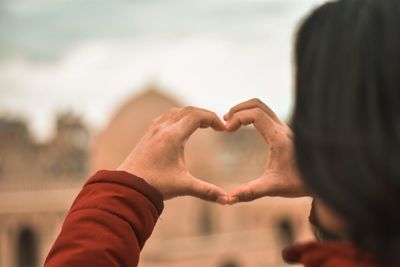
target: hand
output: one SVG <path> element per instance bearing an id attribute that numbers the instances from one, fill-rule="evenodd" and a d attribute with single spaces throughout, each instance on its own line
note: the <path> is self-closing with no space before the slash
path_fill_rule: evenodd
<path id="1" fill-rule="evenodd" d="M 227 122 L 226 127 L 228 131 L 232 132 L 238 129 L 243 125 L 254 124 L 255 128 L 258 130 L 265 140 L 269 148 L 269 154 L 265 170 L 261 177 L 257 179 L 239 186 L 235 189 L 228 193 L 229 199 L 229 204 L 233 204 L 237 202 L 242 202 L 251 201 L 266 196 L 297 197 L 307 196 L 308 194 L 302 182 L 297 169 L 294 156 L 293 135 L 291 130 L 285 123 L 281 122 L 271 109 L 258 99 L 253 99 L 235 106 L 223 117 Z"/>
<path id="2" fill-rule="evenodd" d="M 197 197 L 205 200 L 217 202 L 221 204 L 227 204 L 227 195 L 225 191 L 214 185 L 200 180 L 192 176 L 188 171 L 185 165 L 184 152 L 185 145 L 189 137 L 199 128 L 206 128 L 210 127 L 218 131 L 225 131 L 225 124 L 218 118 L 216 114 L 206 110 L 192 107 L 187 107 L 182 109 L 173 108 L 168 112 L 155 119 L 147 131 L 138 144 L 118 169 L 131 173 L 144 179 L 161 193 L 165 200 L 180 196 L 188 195 Z"/>

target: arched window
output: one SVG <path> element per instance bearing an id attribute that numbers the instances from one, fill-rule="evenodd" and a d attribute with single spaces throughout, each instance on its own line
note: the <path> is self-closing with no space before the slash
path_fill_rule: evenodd
<path id="1" fill-rule="evenodd" d="M 38 247 L 37 248 L 38 242 L 35 233 L 29 228 L 23 228 L 19 233 L 17 238 L 17 252 L 16 267 L 38 267 L 38 257 L 37 253 Z"/>
<path id="2" fill-rule="evenodd" d="M 289 218 L 284 218 L 279 221 L 278 222 L 278 233 L 280 241 L 281 241 L 283 246 L 286 246 L 292 244 L 294 241 L 294 228 L 292 223 Z"/>
<path id="3" fill-rule="evenodd" d="M 213 230 L 212 219 L 211 208 L 209 204 L 207 203 L 203 203 L 205 204 L 201 206 L 200 211 L 200 219 L 199 223 L 200 231 L 201 234 L 206 235 L 211 234 Z"/>
<path id="4" fill-rule="evenodd" d="M 230 260 L 225 260 L 225 261 L 221 263 L 220 267 L 239 267 L 241 266 L 236 260 L 228 259 Z"/>

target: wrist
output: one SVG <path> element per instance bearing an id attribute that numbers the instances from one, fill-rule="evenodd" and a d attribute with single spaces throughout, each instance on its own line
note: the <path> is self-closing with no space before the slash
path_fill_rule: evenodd
<path id="1" fill-rule="evenodd" d="M 121 171 L 129 174 L 142 180 L 150 187 L 156 191 L 157 191 L 158 194 L 161 195 L 163 200 L 165 200 L 164 196 L 162 192 L 158 187 L 153 181 L 153 180 L 149 178 L 150 176 L 148 173 L 144 172 L 139 169 L 135 168 L 132 166 L 123 163 L 115 170 L 120 171 Z"/>
<path id="2" fill-rule="evenodd" d="M 155 188 L 149 184 L 143 179 L 139 176 L 122 170 L 112 170 L 114 171 L 106 170 L 100 170 L 93 175 L 85 184 L 85 186 L 98 183 L 109 183 L 116 184 L 133 189 L 141 194 L 151 202 L 157 209 L 160 215 L 162 211 L 164 206 L 163 202 L 164 199 L 161 193 Z"/>

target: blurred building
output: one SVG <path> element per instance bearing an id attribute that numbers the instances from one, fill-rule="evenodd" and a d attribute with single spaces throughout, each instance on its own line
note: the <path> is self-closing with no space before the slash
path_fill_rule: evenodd
<path id="1" fill-rule="evenodd" d="M 152 119 L 170 108 L 183 105 L 153 87 L 149 87 L 141 94 L 122 105 L 107 126 L 93 140 L 89 150 L 89 135 L 86 127 L 79 118 L 71 114 L 62 114 L 57 119 L 54 137 L 46 143 L 38 144 L 31 137 L 26 125 L 22 120 L 0 119 L 0 266 L 39 266 L 43 261 L 61 226 L 65 214 L 88 174 L 100 169 L 114 169 L 121 163 L 146 130 Z M 189 197 L 184 197 L 166 201 L 164 212 L 158 222 L 155 231 L 143 250 L 140 267 L 173 267 L 188 266 L 233 267 L 284 266 L 280 257 L 282 248 L 295 240 L 311 238 L 307 218 L 310 200 L 306 199 L 267 198 L 230 207 L 224 207 Z M 268 150 L 260 135 L 252 128 L 244 128 L 232 134 L 220 133 L 202 129 L 196 132 L 189 141 L 185 150 L 188 169 L 197 177 L 216 184 L 227 190 L 262 174 Z"/>
<path id="2" fill-rule="evenodd" d="M 64 217 L 85 176 L 87 175 L 88 163 L 88 145 L 89 137 L 87 129 L 79 117 L 69 113 L 64 113 L 59 115 L 55 124 L 54 135 L 47 143 L 38 143 L 32 138 L 25 122 L 18 119 L 6 118 L 0 118 L 0 266 L 4 267 L 23 266 L 27 267 L 40 265 L 59 230 Z"/>

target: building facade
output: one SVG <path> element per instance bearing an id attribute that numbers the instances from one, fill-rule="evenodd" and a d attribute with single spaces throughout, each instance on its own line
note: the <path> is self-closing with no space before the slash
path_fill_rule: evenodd
<path id="1" fill-rule="evenodd" d="M 31 136 L 26 123 L 18 119 L 10 119 L 4 118 L 0 119 L 0 266 L 9 267 L 19 266 L 30 267 L 40 266 L 57 234 L 72 201 L 76 195 L 87 174 L 88 166 L 88 146 L 89 138 L 88 131 L 80 118 L 68 113 L 59 115 L 55 124 L 54 135 L 51 139 L 44 143 L 38 143 Z"/>
<path id="2" fill-rule="evenodd" d="M 151 87 L 122 105 L 104 129 L 91 139 L 86 128 L 80 119 L 70 114 L 64 114 L 57 119 L 54 138 L 44 144 L 38 144 L 33 141 L 24 123 L 16 120 L 0 120 L 0 266 L 39 266 L 43 261 L 60 228 L 66 212 L 87 176 L 99 169 L 115 169 L 140 139 L 153 119 L 170 108 L 182 106 L 179 102 Z M 280 257 L 282 248 L 296 240 L 312 238 L 307 221 L 310 199 L 295 199 L 267 198 L 228 207 L 206 202 L 190 197 L 182 197 L 165 202 L 165 209 L 158 222 L 152 236 L 145 245 L 139 266 L 146 267 L 192 266 L 231 267 L 285 266 Z M 185 153 L 188 168 L 193 175 L 204 180 L 214 183 L 227 190 L 257 177 L 262 173 L 268 154 L 268 149 L 260 135 L 252 128 L 247 127 L 231 134 L 202 129 L 196 132 L 188 142 Z"/>

